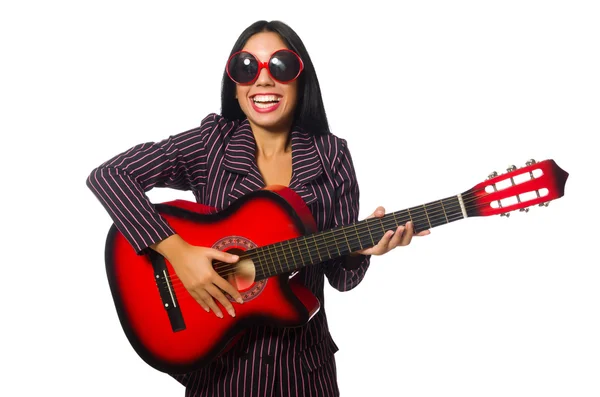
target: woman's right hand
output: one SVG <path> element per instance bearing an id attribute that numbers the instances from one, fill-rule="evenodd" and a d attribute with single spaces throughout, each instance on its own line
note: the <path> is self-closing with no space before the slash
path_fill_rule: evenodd
<path id="1" fill-rule="evenodd" d="M 235 263 L 240 257 L 210 248 L 191 245 L 186 242 L 179 236 L 175 234 L 150 247 L 165 257 L 171 264 L 181 282 L 194 299 L 208 312 L 212 310 L 218 317 L 223 318 L 223 314 L 215 300 L 219 301 L 232 317 L 235 317 L 235 311 L 232 304 L 222 291 L 226 292 L 239 303 L 243 303 L 241 295 L 233 285 L 219 275 L 214 269 L 212 264 L 213 260 L 229 263 Z"/>

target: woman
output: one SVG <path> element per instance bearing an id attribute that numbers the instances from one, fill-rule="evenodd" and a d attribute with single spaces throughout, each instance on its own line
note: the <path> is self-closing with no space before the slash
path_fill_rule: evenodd
<path id="1" fill-rule="evenodd" d="M 204 119 L 199 127 L 168 138 L 161 142 L 138 145 L 106 162 L 91 173 L 87 183 L 111 216 L 117 227 L 140 255 L 150 248 L 167 258 L 188 291 L 204 309 L 220 317 L 224 315 L 217 302 L 231 315 L 235 316 L 235 306 L 224 296 L 223 290 L 242 303 L 239 292 L 216 273 L 211 265 L 213 260 L 235 263 L 236 256 L 207 247 L 192 246 L 182 239 L 154 209 L 144 192 L 156 186 L 192 191 L 197 201 L 221 210 L 244 195 L 269 185 L 283 185 L 295 190 L 308 204 L 320 231 L 356 221 L 359 207 L 359 190 L 347 142 L 330 133 L 316 74 L 308 54 L 301 40 L 291 28 L 280 22 L 259 21 L 248 27 L 234 45 L 223 76 L 222 115 L 211 114 Z M 186 386 L 186 395 L 234 396 L 248 394 L 252 388 L 254 396 L 339 396 L 334 355 L 337 348 L 329 333 L 324 309 L 320 310 L 307 325 L 294 329 L 261 327 L 249 330 L 233 349 L 208 366 L 196 372 L 172 376 Z M 369 266 L 371 255 L 381 255 L 397 246 L 410 244 L 413 233 L 411 223 L 386 233 L 376 246 L 340 258 L 304 268 L 298 276 L 322 303 L 325 276 L 333 287 L 341 291 L 352 289 L 361 282 Z M 383 216 L 383 208 L 379 207 L 372 216 Z"/>

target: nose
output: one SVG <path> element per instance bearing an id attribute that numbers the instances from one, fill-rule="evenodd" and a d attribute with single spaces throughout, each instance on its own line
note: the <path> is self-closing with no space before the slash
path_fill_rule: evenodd
<path id="1" fill-rule="evenodd" d="M 266 67 L 263 67 L 259 73 L 259 75 L 255 83 L 258 86 L 273 86 L 274 82 L 269 73 L 269 72 Z"/>

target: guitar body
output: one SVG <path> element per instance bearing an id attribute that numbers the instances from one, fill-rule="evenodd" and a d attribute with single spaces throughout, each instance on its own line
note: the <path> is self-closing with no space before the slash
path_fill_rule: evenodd
<path id="1" fill-rule="evenodd" d="M 319 300 L 295 278 L 286 273 L 254 282 L 239 276 L 227 278 L 239 289 L 245 304 L 233 303 L 237 317 L 232 318 L 217 301 L 224 314 L 224 318 L 218 318 L 212 311 L 207 313 L 186 290 L 168 262 L 154 252 L 139 256 L 113 224 L 108 236 L 106 247 L 106 270 L 113 298 L 122 327 L 135 350 L 149 365 L 161 371 L 171 373 L 185 373 L 206 365 L 232 346 L 248 327 L 259 325 L 282 326 L 300 326 L 307 323 L 320 307 Z M 209 207 L 182 200 L 156 205 L 157 210 L 183 239 L 193 245 L 209 247 L 238 254 L 243 251 L 297 237 L 317 230 L 312 215 L 300 197 L 290 189 L 281 187 L 255 192 L 240 199 L 222 212 L 216 212 Z"/>

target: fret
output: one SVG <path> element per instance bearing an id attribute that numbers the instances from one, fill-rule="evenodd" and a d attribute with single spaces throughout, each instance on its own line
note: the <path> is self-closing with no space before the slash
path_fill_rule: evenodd
<path id="1" fill-rule="evenodd" d="M 252 249 L 245 252 L 250 258 L 255 268 L 256 273 L 255 278 L 259 278 L 262 274 L 260 272 L 263 266 L 260 262 L 258 257 L 259 253 L 259 249 L 258 248 L 256 249 Z M 219 274 L 221 277 L 226 278 L 221 274 Z"/>
<path id="2" fill-rule="evenodd" d="M 314 233 L 313 236 L 313 240 L 315 243 L 315 250 L 317 251 L 317 255 L 319 255 L 319 262 L 323 262 L 323 258 L 321 258 L 321 253 L 318 245 L 317 244 L 317 238 L 316 240 Z M 306 246 L 308 247 L 308 243 Z"/>
<path id="3" fill-rule="evenodd" d="M 464 218 L 462 212 L 459 201 L 457 196 L 454 196 L 441 200 L 446 203 L 445 207 L 449 221 L 452 222 Z"/>
<path id="4" fill-rule="evenodd" d="M 262 268 L 262 263 L 260 262 L 259 255 L 259 249 L 253 249 L 255 250 L 250 250 L 246 252 L 250 258 L 254 265 L 256 269 Z"/>
<path id="5" fill-rule="evenodd" d="M 382 231 L 381 237 L 378 239 L 381 239 L 385 233 L 386 231 L 382 221 L 382 218 L 377 218 L 379 221 Z"/>
<path id="6" fill-rule="evenodd" d="M 266 251 L 267 252 L 271 250 L 267 247 L 270 247 L 268 246 L 264 247 L 261 247 L 257 249 L 257 253 L 262 255 L 264 259 L 263 265 L 259 267 L 260 273 L 261 271 L 262 277 L 261 276 L 260 279 L 269 277 L 277 271 L 271 266 L 275 266 L 274 265 L 273 261 L 269 262 L 269 260 L 266 255 Z M 269 253 L 270 256 L 270 251 Z"/>
<path id="7" fill-rule="evenodd" d="M 431 222 L 429 218 L 428 211 L 427 213 L 427 209 L 424 204 L 423 206 L 425 215 L 429 224 L 429 226 L 430 230 L 432 227 Z"/>
<path id="8" fill-rule="evenodd" d="M 423 210 L 423 208 L 419 207 L 414 207 L 409 210 L 409 212 L 411 217 L 410 219 L 413 224 L 414 230 L 423 230 L 427 229 L 425 216 L 420 214 Z"/>
<path id="9" fill-rule="evenodd" d="M 274 271 L 276 271 L 276 262 L 274 260 L 272 255 L 270 246 L 267 246 L 267 251 L 271 259 L 271 263 Z"/>
<path id="10" fill-rule="evenodd" d="M 291 257 L 294 264 L 294 266 L 292 269 L 288 269 L 288 270 L 292 270 L 298 268 L 297 262 L 296 261 L 296 257 L 293 252 L 291 246 L 291 242 L 289 239 L 287 242 L 290 252 Z M 289 262 L 288 267 L 292 265 Z"/>
<path id="11" fill-rule="evenodd" d="M 425 205 L 428 212 L 431 227 L 434 227 L 448 223 L 444 214 L 444 211 L 441 206 L 441 201 L 437 201 L 435 202 L 429 203 Z"/>
<path id="12" fill-rule="evenodd" d="M 266 269 L 268 269 L 269 264 L 265 254 L 265 249 L 262 247 L 258 249 L 258 253 L 262 253 L 262 254 L 264 258 L 264 263 L 262 268 L 261 269 L 264 273 Z"/>
<path id="13" fill-rule="evenodd" d="M 302 253 L 302 249 L 300 248 L 300 244 L 299 242 L 300 238 L 293 239 L 297 242 L 296 243 L 297 247 L 300 254 L 303 262 L 307 262 L 306 261 L 304 258 L 304 254 Z M 307 248 L 307 253 L 309 257 L 308 263 L 305 264 L 313 264 L 313 260 L 310 253 L 310 249 L 308 249 Z M 305 243 L 306 241 L 306 240 L 303 236 L 302 239 Z M 307 247 L 308 248 L 308 244 Z"/>
<path id="14" fill-rule="evenodd" d="M 410 208 L 407 209 L 407 210 L 410 221 L 414 224 L 415 223 L 412 217 L 410 210 Z"/>
<path id="15" fill-rule="evenodd" d="M 359 235 L 357 226 L 355 225 L 354 224 L 353 228 L 356 234 L 359 245 L 361 250 L 364 249 L 363 246 L 361 239 Z M 368 230 L 368 227 L 367 228 Z"/>
<path id="16" fill-rule="evenodd" d="M 385 230 L 396 230 L 395 223 L 392 218 L 388 214 L 380 218 Z"/>
<path id="17" fill-rule="evenodd" d="M 273 244 L 273 251 L 275 254 L 277 258 L 277 263 L 278 263 L 282 273 L 284 273 L 283 265 L 281 259 L 279 258 L 278 249 L 279 244 L 275 244 L 274 246 Z M 276 269 L 276 264 L 275 267 Z"/>
<path id="18" fill-rule="evenodd" d="M 371 226 L 369 224 L 369 219 L 368 219 L 365 221 L 367 228 L 371 241 L 371 243 L 373 246 L 376 245 L 375 240 L 374 242 L 373 236 L 371 232 Z"/>
<path id="19" fill-rule="evenodd" d="M 441 203 L 442 210 L 446 219 L 446 223 L 450 223 L 450 220 L 449 222 L 448 218 L 443 202 L 443 200 L 440 200 L 440 205 Z"/>
<path id="20" fill-rule="evenodd" d="M 396 213 L 394 212 L 391 214 L 394 220 L 396 227 L 398 227 L 400 225 L 396 217 Z"/>
<path id="21" fill-rule="evenodd" d="M 321 249 L 325 248 L 325 254 L 322 260 L 327 260 L 332 257 L 329 251 L 329 247 L 325 236 L 328 233 L 332 233 L 329 231 L 325 231 L 325 232 L 318 234 L 321 239 L 321 243 L 322 244 L 317 247 L 317 249 L 320 254 Z"/>
<path id="22" fill-rule="evenodd" d="M 343 235 L 344 239 L 346 242 L 346 244 L 348 247 L 349 252 L 353 251 L 350 245 L 344 228 L 342 228 L 341 230 L 340 228 L 340 233 Z"/>
<path id="23" fill-rule="evenodd" d="M 313 261 L 311 251 L 312 251 L 309 246 L 308 243 L 308 237 L 305 237 L 304 240 L 304 242 L 306 246 L 310 256 L 311 256 L 311 263 L 319 263 L 315 261 Z M 317 252 L 319 258 L 319 262 L 321 261 L 320 256 L 318 253 L 318 249 Z M 316 250 L 316 246 L 315 249 L 313 250 Z M 314 235 L 313 238 L 314 240 Z"/>
<path id="24" fill-rule="evenodd" d="M 337 249 L 338 255 L 342 256 L 341 255 L 341 252 L 337 243 L 337 239 L 335 233 L 336 231 L 340 231 L 338 230 L 333 230 L 328 233 L 331 235 L 331 236 L 336 249 Z M 330 258 L 333 256 L 329 255 Z"/>
<path id="25" fill-rule="evenodd" d="M 409 213 L 408 218 L 408 219 L 405 220 L 403 217 L 399 217 L 401 218 L 399 220 L 397 216 L 401 216 L 404 211 L 398 211 L 390 214 L 393 217 L 396 228 L 399 226 L 404 226 L 409 220 L 412 221 L 412 220 Z"/>

